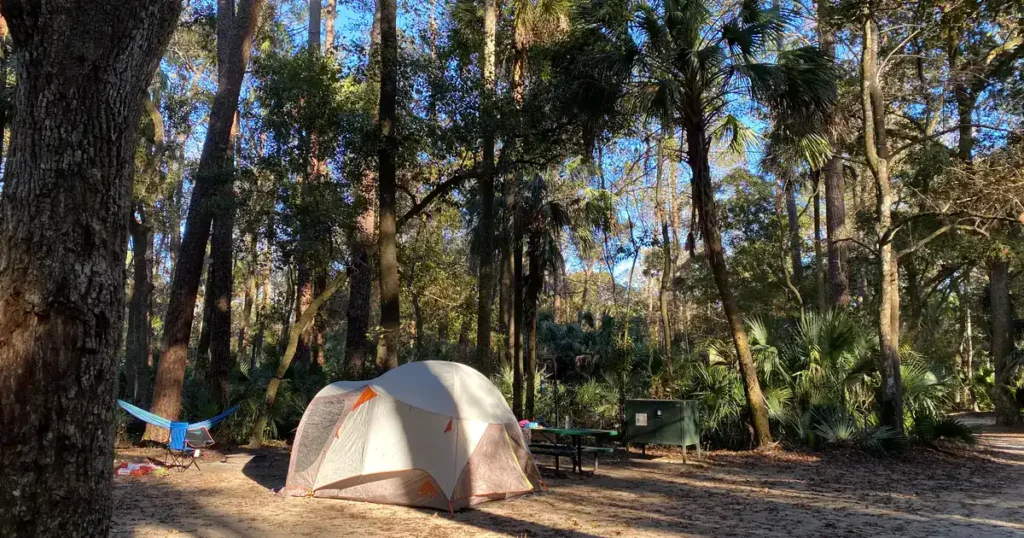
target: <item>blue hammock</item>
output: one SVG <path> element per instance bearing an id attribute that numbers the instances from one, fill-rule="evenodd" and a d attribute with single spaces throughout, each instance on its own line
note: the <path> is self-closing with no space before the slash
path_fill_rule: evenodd
<path id="1" fill-rule="evenodd" d="M 240 406 L 236 405 L 209 419 L 193 423 L 171 421 L 118 399 L 119 406 L 131 415 L 149 424 L 169 430 L 170 434 L 167 448 L 170 458 L 169 467 L 179 467 L 183 471 L 193 465 L 199 470 L 199 465 L 195 461 L 199 454 L 197 449 L 205 448 L 213 444 L 213 439 L 207 431 L 236 411 Z"/>

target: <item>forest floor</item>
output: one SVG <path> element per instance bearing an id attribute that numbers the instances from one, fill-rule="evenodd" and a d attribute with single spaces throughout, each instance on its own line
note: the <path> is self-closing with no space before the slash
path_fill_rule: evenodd
<path id="1" fill-rule="evenodd" d="M 715 536 L 1019 536 L 1024 535 L 1024 432 L 1008 432 L 991 426 L 991 415 L 971 415 L 963 417 L 982 430 L 976 448 L 946 445 L 939 449 L 918 448 L 896 457 L 883 458 L 850 451 L 815 453 L 777 451 L 769 454 L 717 451 L 683 464 L 679 453 L 663 453 L 659 457 L 619 454 L 602 462 L 598 474 L 555 478 L 549 470 L 542 470 L 550 491 L 503 502 L 493 502 L 451 516 L 444 512 L 337 500 L 277 497 L 273 492 L 283 486 L 288 466 L 287 448 L 231 452 L 202 463 L 202 471 L 173 472 L 166 476 L 116 477 L 113 536 L 156 536 L 177 535 L 218 537 L 351 535 L 358 536 L 557 536 L 561 537 L 710 535 Z M 139 460 L 144 450 L 117 451 L 120 459 Z"/>

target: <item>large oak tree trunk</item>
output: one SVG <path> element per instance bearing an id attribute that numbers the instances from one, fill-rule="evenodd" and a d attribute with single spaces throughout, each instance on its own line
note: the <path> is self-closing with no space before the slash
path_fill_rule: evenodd
<path id="1" fill-rule="evenodd" d="M 492 111 L 495 71 L 495 39 L 497 15 L 497 7 L 496 0 L 484 0 L 484 34 L 481 70 L 483 74 L 483 95 L 481 101 L 483 105 L 484 134 L 483 141 L 483 165 L 484 171 L 479 183 L 481 210 L 481 217 L 477 244 L 479 261 L 478 286 L 476 363 L 484 375 L 490 376 L 493 368 L 493 362 L 490 351 L 491 337 L 491 318 L 493 298 L 495 234 L 494 218 L 494 170 L 495 152 L 494 119 Z"/>
<path id="2" fill-rule="evenodd" d="M 17 86 L 11 138 L 0 204 L 0 483 L 0 536 L 107 536 L 111 519 L 116 367 L 124 315 L 125 261 L 134 159 L 143 97 L 177 20 L 181 2 L 169 0 L 127 0 L 112 2 L 5 0 L 0 9 L 8 24 L 16 53 Z"/>
<path id="3" fill-rule="evenodd" d="M 728 269 L 722 244 L 718 221 L 718 216 L 708 156 L 709 142 L 703 129 L 703 121 L 697 121 L 694 126 L 687 126 L 687 155 L 693 175 L 692 183 L 694 204 L 697 212 L 706 253 L 723 306 L 737 355 L 738 365 L 743 381 L 751 420 L 758 447 L 765 448 L 772 443 L 767 409 L 760 386 L 742 317 L 729 281 Z"/>
<path id="4" fill-rule="evenodd" d="M 380 145 L 378 153 L 379 245 L 379 274 L 381 302 L 381 325 L 384 333 L 378 346 L 376 363 L 378 374 L 397 367 L 400 324 L 399 269 L 397 256 L 396 217 L 396 172 L 398 147 L 397 128 L 398 55 L 396 0 L 380 0 L 381 67 L 380 100 L 378 124 L 380 131 Z"/>
<path id="5" fill-rule="evenodd" d="M 237 11 L 234 0 L 218 0 L 217 29 L 218 86 L 209 116 L 207 132 L 197 171 L 180 250 L 174 268 L 165 323 L 163 347 L 150 411 L 166 418 L 177 419 L 181 409 L 181 396 L 196 299 L 206 246 L 211 234 L 211 223 L 214 217 L 214 200 L 224 183 L 233 182 L 232 132 L 243 78 L 248 62 L 252 38 L 263 0 L 239 0 Z M 169 431 L 149 425 L 146 430 L 144 439 L 165 442 Z"/>

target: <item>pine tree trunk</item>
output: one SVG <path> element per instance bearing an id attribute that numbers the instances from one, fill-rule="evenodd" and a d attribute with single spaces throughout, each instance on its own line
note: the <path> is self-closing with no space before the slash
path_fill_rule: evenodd
<path id="1" fill-rule="evenodd" d="M 128 322 L 126 337 L 126 358 L 125 363 L 128 385 L 127 397 L 136 403 L 148 393 L 148 383 L 150 375 L 148 364 L 150 354 L 151 334 L 150 305 L 153 288 L 152 277 L 152 258 L 149 246 L 152 240 L 152 229 L 148 222 L 148 214 L 140 209 L 140 220 L 133 215 L 129 218 L 129 231 L 132 243 L 133 271 L 133 280 L 132 293 L 129 299 Z"/>
<path id="2" fill-rule="evenodd" d="M 169 247 L 167 252 L 169 264 L 169 268 L 173 279 L 173 274 L 177 266 L 177 254 L 180 250 L 181 246 L 182 201 L 184 196 L 184 179 L 180 178 L 177 183 L 168 207 L 168 219 Z M 184 159 L 182 155 L 180 159 L 183 163 Z"/>
<path id="3" fill-rule="evenodd" d="M 513 334 L 513 412 L 517 419 L 523 419 L 523 389 L 524 375 L 523 352 L 523 293 L 522 286 L 524 282 L 523 267 L 523 240 L 521 232 L 516 231 L 513 241 L 513 315 L 515 330 Z"/>
<path id="4" fill-rule="evenodd" d="M 240 362 L 246 355 L 251 346 L 251 329 L 254 303 L 257 292 L 257 274 L 259 270 L 258 259 L 258 241 L 255 233 L 251 233 L 249 239 L 249 255 L 248 272 L 244 294 L 242 317 L 240 321 L 236 347 Z"/>
<path id="5" fill-rule="evenodd" d="M 357 219 L 356 237 L 352 244 L 349 263 L 347 270 L 349 277 L 349 291 L 345 350 L 346 370 L 349 379 L 362 379 L 373 349 L 367 334 L 370 328 L 370 314 L 372 299 L 372 287 L 373 273 L 369 257 L 369 244 L 373 239 L 373 216 L 372 199 L 367 201 L 371 208 L 368 212 L 364 211 Z M 375 185 L 371 178 L 369 185 L 372 189 Z"/>
<path id="6" fill-rule="evenodd" d="M 789 238 L 791 264 L 793 269 L 793 278 L 798 287 L 803 280 L 803 267 L 798 206 L 797 208 L 795 189 L 795 182 L 792 178 L 788 178 L 785 182 L 785 190 L 788 234 Z"/>
<path id="7" fill-rule="evenodd" d="M 320 53 L 321 23 L 322 0 L 309 0 L 308 5 L 308 9 L 307 46 L 315 53 Z"/>
<path id="8" fill-rule="evenodd" d="M 824 312 L 828 309 L 826 283 L 826 273 L 822 243 L 821 209 L 820 196 L 820 172 L 816 171 L 812 172 L 814 193 L 812 200 L 813 205 L 814 227 L 815 271 L 816 293 L 819 312 Z"/>
<path id="9" fill-rule="evenodd" d="M 378 153 L 379 245 L 379 257 L 382 337 L 378 346 L 376 365 L 379 374 L 397 367 L 400 324 L 399 269 L 397 256 L 396 217 L 396 163 L 398 148 L 397 125 L 398 53 L 396 0 L 380 0 L 381 65 L 380 103 L 378 124 L 380 130 L 381 142 Z"/>
<path id="10" fill-rule="evenodd" d="M 42 3 L 8 0 L 0 4 L 0 12 L 9 26 L 16 56 L 15 111 L 0 203 L 0 480 L 0 536 L 107 536 L 113 510 L 112 472 L 117 364 L 124 320 L 125 268 L 134 158 L 143 97 L 177 20 L 181 2 L 165 0 L 125 0 L 117 3 L 50 0 Z"/>
<path id="11" fill-rule="evenodd" d="M 361 204 L 362 209 L 356 219 L 355 231 L 349 240 L 350 258 L 347 270 L 349 278 L 349 299 L 346 317 L 347 321 L 345 351 L 346 369 L 349 379 L 362 379 L 366 368 L 374 352 L 369 336 L 374 271 L 370 263 L 370 249 L 376 244 L 375 229 L 376 214 L 375 203 L 377 184 L 373 171 L 363 169 L 356 196 L 357 204 Z M 374 85 L 379 77 L 378 62 L 376 58 L 380 43 L 380 0 L 375 2 L 375 10 L 370 37 L 368 67 L 370 83 Z"/>
<path id="12" fill-rule="evenodd" d="M 335 39 L 336 35 L 335 24 L 337 16 L 337 0 L 326 0 L 323 13 L 324 25 L 324 55 L 332 57 L 335 53 Z"/>
<path id="13" fill-rule="evenodd" d="M 722 244 L 718 221 L 718 216 L 708 157 L 709 142 L 703 129 L 703 121 L 698 121 L 695 125 L 687 127 L 687 155 L 693 175 L 692 181 L 694 202 L 707 257 L 723 306 L 736 351 L 740 373 L 743 379 L 749 412 L 758 447 L 767 448 L 772 442 L 768 419 L 768 415 L 742 318 L 729 281 L 728 269 Z"/>
<path id="14" fill-rule="evenodd" d="M 233 264 L 234 260 L 233 235 L 235 206 L 233 188 L 230 183 L 225 182 L 221 187 L 218 203 L 219 210 L 212 223 L 210 275 L 207 292 L 210 299 L 209 329 L 210 339 L 210 375 L 209 380 L 215 399 L 223 408 L 229 404 L 228 378 L 231 361 L 231 305 L 233 294 Z"/>
<path id="15" fill-rule="evenodd" d="M 210 237 L 214 210 L 212 202 L 222 185 L 233 181 L 232 132 L 243 79 L 248 62 L 252 37 L 264 0 L 239 0 L 237 11 L 232 0 L 219 0 L 217 20 L 218 87 L 209 116 L 207 133 L 196 174 L 180 251 L 174 268 L 164 332 L 164 339 L 150 412 L 176 421 L 181 410 L 181 395 L 192 327 L 194 307 L 207 243 Z M 150 425 L 146 429 L 144 439 L 165 442 L 169 434 L 168 430 Z"/>
<path id="16" fill-rule="evenodd" d="M 845 240 L 849 236 L 846 225 L 845 186 L 841 158 L 837 155 L 829 159 L 823 167 L 821 172 L 824 177 L 825 187 L 825 202 L 828 269 L 828 306 L 833 307 L 847 307 L 851 301 L 847 259 L 847 244 Z M 822 52 L 835 62 L 835 31 L 829 23 L 830 14 L 821 12 L 821 5 L 819 2 L 817 16 L 818 20 L 820 47 Z M 838 152 L 837 143 L 834 137 L 830 137 L 830 143 Z M 838 115 L 834 110 L 831 114 L 831 123 L 835 123 Z"/>
<path id="17" fill-rule="evenodd" d="M 315 241 L 322 239 L 325 235 L 305 230 L 299 237 L 300 249 L 297 258 L 298 292 L 297 315 L 308 308 L 316 293 L 314 281 L 321 270 L 308 254 L 316 250 Z M 308 132 L 304 135 L 307 139 L 309 152 L 306 174 L 301 181 L 301 206 L 312 206 L 313 186 L 319 182 L 326 170 L 324 164 L 318 158 L 319 137 L 317 132 Z M 309 14 L 307 40 L 310 54 L 319 55 L 320 51 L 322 0 L 309 0 L 308 7 Z M 295 357 L 297 363 L 311 364 L 314 360 L 315 334 L 317 324 L 314 322 L 307 331 L 300 335 L 298 346 Z"/>
<path id="18" fill-rule="evenodd" d="M 203 295 L 203 302 L 202 317 L 200 321 L 200 335 L 197 345 L 197 351 L 194 366 L 197 372 L 209 378 L 209 368 L 210 364 L 209 353 L 211 339 L 211 335 L 210 331 L 211 325 L 210 319 L 213 308 L 213 299 L 214 295 L 210 292 L 210 283 L 212 280 L 212 268 L 207 267 L 206 288 Z"/>
<path id="19" fill-rule="evenodd" d="M 1011 303 L 1009 283 L 1009 262 L 1001 257 L 990 260 L 988 264 L 989 280 L 989 291 L 991 307 L 991 355 L 995 371 L 995 382 L 991 394 L 995 410 L 997 425 L 1008 426 L 1017 426 L 1022 423 L 1021 408 L 1015 397 L 1015 389 L 1012 376 L 1013 371 L 1009 360 L 1014 348 L 1013 308 Z"/>
<path id="20" fill-rule="evenodd" d="M 483 94 L 482 98 L 484 130 L 483 143 L 483 164 L 484 172 L 479 181 L 481 210 L 478 244 L 479 270 L 478 279 L 477 333 L 476 363 L 484 375 L 489 377 L 493 369 L 493 361 L 490 354 L 492 299 L 494 269 L 493 264 L 495 240 L 494 217 L 494 178 L 495 138 L 493 130 L 495 119 L 491 111 L 493 98 L 495 70 L 495 38 L 497 15 L 496 0 L 484 0 L 483 10 L 484 20 L 484 34 L 481 69 L 483 76 Z"/>
<path id="21" fill-rule="evenodd" d="M 532 420 L 536 419 L 535 406 L 537 362 L 537 325 L 540 293 L 543 287 L 544 279 L 544 270 L 540 254 L 541 244 L 541 238 L 539 233 L 533 232 L 529 239 L 529 254 L 530 272 L 527 278 L 524 301 L 524 333 L 525 363 L 525 418 Z"/>
<path id="22" fill-rule="evenodd" d="M 504 364 L 511 368 L 515 369 L 515 343 L 518 339 L 517 332 L 519 328 L 515 315 L 515 309 L 514 298 L 516 294 L 516 283 L 513 241 L 510 242 L 506 231 L 502 238 L 506 244 L 503 250 L 502 301 L 505 332 Z M 506 225 L 511 224 L 511 220 L 515 210 L 514 191 L 514 177 L 507 176 L 502 184 L 502 196 L 504 200 L 504 217 Z"/>

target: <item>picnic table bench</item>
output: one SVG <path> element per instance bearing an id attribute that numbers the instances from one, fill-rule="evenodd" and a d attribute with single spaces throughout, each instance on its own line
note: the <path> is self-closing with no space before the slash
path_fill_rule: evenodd
<path id="1" fill-rule="evenodd" d="M 598 455 L 613 453 L 614 449 L 609 447 L 583 446 L 583 439 L 589 437 L 598 438 L 618 436 L 618 431 L 578 428 L 540 428 L 531 430 L 531 437 L 540 440 L 530 443 L 530 449 L 533 454 L 548 455 L 555 456 L 555 470 L 559 470 L 559 457 L 570 457 L 573 465 L 573 472 L 582 473 L 582 463 L 584 454 L 592 454 L 594 458 L 593 472 L 598 470 Z M 558 443 L 558 436 L 568 437 L 569 441 L 565 443 Z"/>

